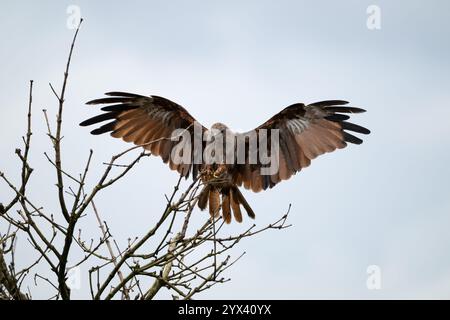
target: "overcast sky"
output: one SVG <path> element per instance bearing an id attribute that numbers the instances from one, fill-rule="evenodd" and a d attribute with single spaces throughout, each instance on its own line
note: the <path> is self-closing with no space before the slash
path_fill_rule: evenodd
<path id="1" fill-rule="evenodd" d="M 316 159 L 309 168 L 270 191 L 256 194 L 243 192 L 257 214 L 256 225 L 263 226 L 279 218 L 291 202 L 290 229 L 264 233 L 241 244 L 235 253 L 248 253 L 226 273 L 233 281 L 206 292 L 202 297 L 231 299 L 370 298 L 450 298 L 450 169 L 450 60 L 450 3 L 446 1 L 346 1 L 129 1 L 127 5 L 110 1 L 4 1 L 0 3 L 0 108 L 0 169 L 17 181 L 19 164 L 14 154 L 24 130 L 29 78 L 35 80 L 32 166 L 38 169 L 31 182 L 32 197 L 49 210 L 56 210 L 54 172 L 42 153 L 51 151 L 41 111 L 45 107 L 53 118 L 58 106 L 48 87 L 48 81 L 59 87 L 73 31 L 67 27 L 67 6 L 76 4 L 85 20 L 75 49 L 66 99 L 63 139 L 64 162 L 69 172 L 80 173 L 90 148 L 94 149 L 94 172 L 100 173 L 103 162 L 129 145 L 106 136 L 92 136 L 77 124 L 98 112 L 84 102 L 114 90 L 161 95 L 182 104 L 206 127 L 220 120 L 234 130 L 242 131 L 254 128 L 289 104 L 330 99 L 345 99 L 369 112 L 354 116 L 353 121 L 372 130 L 362 145 L 349 147 Z M 164 193 L 169 193 L 178 178 L 157 157 L 143 162 L 123 181 L 99 196 L 97 204 L 117 241 L 124 244 L 127 238 L 141 235 L 149 229 L 164 205 Z M 377 265 L 381 271 L 381 290 L 369 290 L 366 285 L 367 267 Z M 380 29 L 368 29 L 366 8 L 377 4 L 381 14 Z M 72 292 L 75 298 L 88 298 L 87 282 L 82 282 L 81 288 Z M 230 224 L 230 233 L 242 231 L 254 222 L 246 219 L 243 224 Z M 7 202 L 12 193 L 0 183 L 0 202 Z M 91 216 L 84 223 L 88 233 L 99 232 Z M 35 289 L 36 297 L 46 297 L 47 287 Z M 18 256 L 27 250 L 25 239 L 18 247 Z M 196 211 L 197 219 L 207 219 L 207 214 Z"/>

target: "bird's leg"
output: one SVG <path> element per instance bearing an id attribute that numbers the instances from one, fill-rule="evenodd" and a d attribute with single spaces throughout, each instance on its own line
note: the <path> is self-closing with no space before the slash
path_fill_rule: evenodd
<path id="1" fill-rule="evenodd" d="M 213 171 L 211 167 L 210 166 L 206 166 L 208 167 L 203 168 L 201 172 L 201 179 L 205 184 L 207 183 L 212 179 L 213 175 Z"/>

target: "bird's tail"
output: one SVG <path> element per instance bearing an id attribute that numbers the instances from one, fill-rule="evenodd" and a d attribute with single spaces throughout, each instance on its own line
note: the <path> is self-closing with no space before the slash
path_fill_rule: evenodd
<path id="1" fill-rule="evenodd" d="M 232 212 L 236 222 L 242 222 L 241 204 L 242 205 L 250 218 L 255 219 L 255 214 L 250 206 L 238 188 L 234 186 L 220 190 L 215 187 L 210 185 L 206 185 L 201 192 L 199 196 L 198 205 L 201 210 L 205 210 L 209 203 L 209 212 L 212 217 L 217 217 L 222 210 L 222 217 L 226 223 L 230 223 L 232 218 Z"/>

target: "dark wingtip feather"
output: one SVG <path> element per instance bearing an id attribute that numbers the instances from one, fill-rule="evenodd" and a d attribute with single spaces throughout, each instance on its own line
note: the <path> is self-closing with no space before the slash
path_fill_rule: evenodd
<path id="1" fill-rule="evenodd" d="M 79 125 L 85 127 L 83 126 L 88 126 L 94 123 L 91 123 L 91 120 L 92 118 L 85 120 L 80 123 L 79 124 Z"/>
<path id="2" fill-rule="evenodd" d="M 106 106 L 101 108 L 102 111 L 124 111 L 128 110 L 135 109 L 139 108 L 139 105 L 135 105 L 127 103 L 123 103 L 121 104 L 117 104 Z"/>
<path id="3" fill-rule="evenodd" d="M 88 119 L 80 123 L 80 126 L 87 126 L 101 122 L 107 120 L 114 119 L 117 115 L 119 113 L 115 112 L 107 112 L 109 113 L 104 113 L 94 117 Z"/>
<path id="4" fill-rule="evenodd" d="M 126 97 L 110 97 L 106 98 L 101 98 L 92 100 L 87 102 L 86 104 L 90 105 L 97 104 L 101 104 L 118 103 L 122 103 L 129 102 L 130 100 L 130 98 Z"/>
<path id="5" fill-rule="evenodd" d="M 116 125 L 116 121 L 112 121 L 92 131 L 91 130 L 91 134 L 95 135 L 99 135 L 104 133 L 109 132 L 114 130 Z"/>
<path id="6" fill-rule="evenodd" d="M 330 112 L 341 113 L 362 113 L 366 112 L 366 110 L 361 108 L 354 107 L 350 107 L 332 106 L 328 106 L 330 107 L 325 107 L 326 110 Z"/>
<path id="7" fill-rule="evenodd" d="M 92 130 L 90 133 L 93 135 L 101 135 L 99 134 L 105 133 L 100 129 L 102 128 L 97 128 L 99 129 Z"/>
<path id="8" fill-rule="evenodd" d="M 337 114 L 331 114 L 333 115 L 326 116 L 325 119 L 336 122 L 345 121 L 343 120 L 347 120 L 351 117 L 347 115 Z"/>
<path id="9" fill-rule="evenodd" d="M 108 96 L 124 97 L 135 98 L 144 97 L 144 96 L 136 94 L 126 92 L 115 91 L 111 92 L 108 92 L 104 94 Z"/>
<path id="10" fill-rule="evenodd" d="M 363 134 L 370 134 L 370 130 L 369 130 L 366 128 L 349 122 L 343 121 L 341 123 L 343 129 L 346 130 L 351 130 L 349 131 L 357 132 Z"/>
<path id="11" fill-rule="evenodd" d="M 345 105 L 349 103 L 348 101 L 342 100 L 327 100 L 323 101 L 315 102 L 309 105 L 310 106 L 320 107 L 324 107 L 336 105 Z"/>
<path id="12" fill-rule="evenodd" d="M 359 145 L 362 144 L 363 140 L 352 135 L 344 131 L 343 133 L 344 141 L 355 144 Z"/>

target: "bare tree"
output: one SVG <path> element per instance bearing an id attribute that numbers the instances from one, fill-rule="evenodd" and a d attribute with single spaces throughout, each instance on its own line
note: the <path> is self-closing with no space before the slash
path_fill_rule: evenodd
<path id="1" fill-rule="evenodd" d="M 158 221 L 144 234 L 122 245 L 115 241 L 107 224 L 101 217 L 95 205 L 96 196 L 106 188 L 113 186 L 135 167 L 142 160 L 150 155 L 147 151 L 139 152 L 130 163 L 118 163 L 125 155 L 142 148 L 135 146 L 113 156 L 92 187 L 85 182 L 90 171 L 93 151 L 90 150 L 81 174 L 76 176 L 64 169 L 61 144 L 64 106 L 71 60 L 82 19 L 72 39 L 61 88 L 59 92 L 50 83 L 50 89 L 57 101 L 56 123 L 51 123 L 45 109 L 43 113 L 47 128 L 47 134 L 54 151 L 52 155 L 44 153 L 56 176 L 56 190 L 55 199 L 59 209 L 57 213 L 47 212 L 41 204 L 34 200 L 27 185 L 34 171 L 29 160 L 32 143 L 32 115 L 33 81 L 30 81 L 26 133 L 23 137 L 23 146 L 15 151 L 21 167 L 20 183 L 16 183 L 5 172 L 0 172 L 0 178 L 14 194 L 12 199 L 0 205 L 0 299 L 24 300 L 33 298 L 31 289 L 23 290 L 24 279 L 32 277 L 37 285 L 44 282 L 51 288 L 48 299 L 71 299 L 71 291 L 68 279 L 70 270 L 83 265 L 88 270 L 91 299 L 153 299 L 163 287 L 170 291 L 174 299 L 190 299 L 196 294 L 209 289 L 213 286 L 231 280 L 224 276 L 224 272 L 240 259 L 245 252 L 233 259 L 229 252 L 242 240 L 271 229 L 283 229 L 289 227 L 286 222 L 290 210 L 276 221 L 268 226 L 258 229 L 254 225 L 238 235 L 229 235 L 221 218 L 209 218 L 201 225 L 192 225 L 191 219 L 202 183 L 197 178 L 184 191 L 180 190 L 181 176 L 168 198 L 165 209 L 160 215 Z M 24 254 L 23 249 L 18 250 L 15 245 L 19 237 L 24 237 L 37 256 L 32 263 L 17 269 L 14 256 Z M 88 215 L 94 215 L 100 229 L 100 236 L 85 237 L 82 231 L 77 229 L 80 220 Z M 44 273 L 35 271 L 37 267 L 43 265 L 48 272 Z M 75 260 L 74 252 L 82 253 L 82 259 Z"/>

